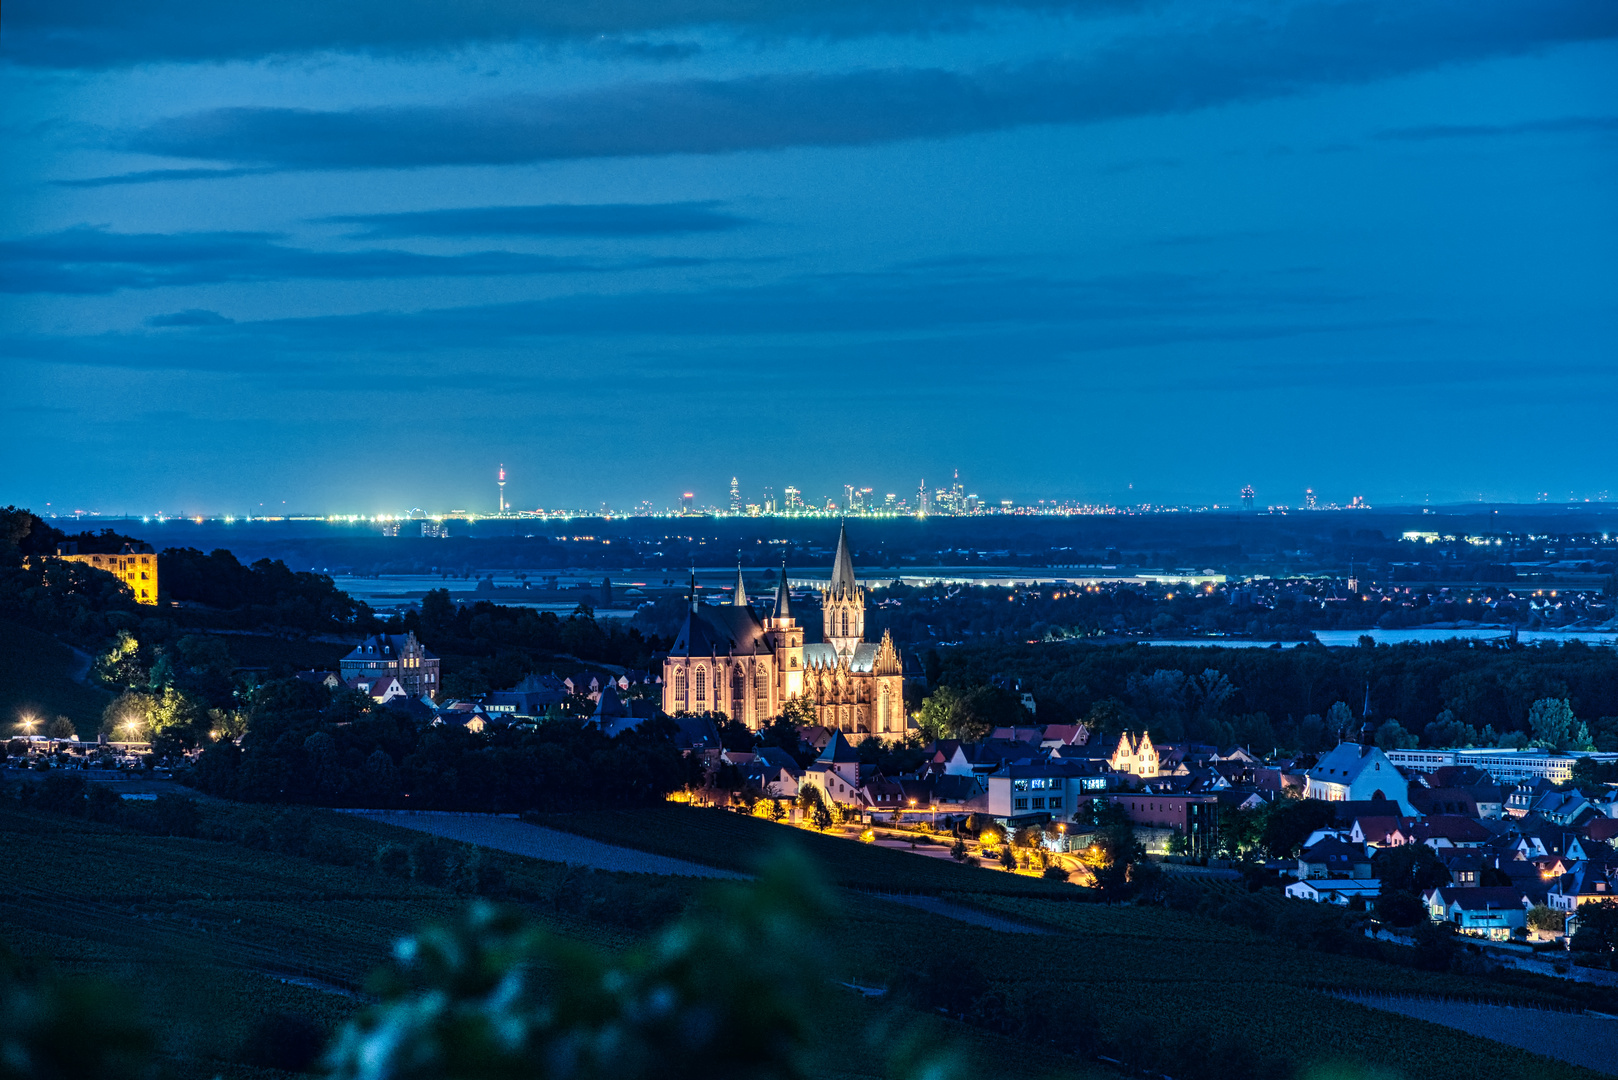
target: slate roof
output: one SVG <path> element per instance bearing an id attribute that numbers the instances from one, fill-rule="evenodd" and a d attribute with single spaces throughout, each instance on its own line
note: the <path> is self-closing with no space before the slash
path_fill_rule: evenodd
<path id="1" fill-rule="evenodd" d="M 769 653 L 764 627 L 751 607 L 700 605 L 690 612 L 670 651 L 671 656 L 757 655 Z"/>

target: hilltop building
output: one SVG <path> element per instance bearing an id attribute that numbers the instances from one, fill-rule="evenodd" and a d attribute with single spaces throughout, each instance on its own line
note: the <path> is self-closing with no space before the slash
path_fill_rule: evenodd
<path id="1" fill-rule="evenodd" d="M 783 566 L 772 613 L 763 619 L 750 606 L 739 567 L 731 602 L 718 607 L 699 604 L 693 583 L 689 615 L 663 665 L 663 710 L 668 713 L 724 713 L 756 730 L 778 715 L 787 701 L 802 697 L 812 706 L 817 724 L 850 736 L 903 734 L 907 725 L 903 699 L 903 671 L 900 656 L 886 631 L 878 644 L 864 641 L 865 595 L 855 576 L 845 529 L 840 532 L 831 580 L 822 593 L 823 642 L 805 645 L 804 632 L 791 613 L 786 570 Z"/>
<path id="2" fill-rule="evenodd" d="M 158 585 L 157 558 L 148 544 L 125 543 L 118 554 L 78 554 L 78 543 L 59 543 L 56 557 L 64 561 L 80 563 L 111 573 L 130 588 L 138 604 L 157 605 Z"/>
<path id="3" fill-rule="evenodd" d="M 359 677 L 369 682 L 385 676 L 396 677 L 406 694 L 415 700 L 427 696 L 436 699 L 440 688 L 440 658 L 426 650 L 412 632 L 402 635 L 378 634 L 364 640 L 340 661 L 341 677 L 346 684 Z"/>

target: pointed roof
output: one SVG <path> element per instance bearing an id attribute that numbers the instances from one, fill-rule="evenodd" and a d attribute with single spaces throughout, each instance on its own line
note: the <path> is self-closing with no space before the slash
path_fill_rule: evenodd
<path id="1" fill-rule="evenodd" d="M 694 567 L 693 567 L 690 574 L 689 595 L 689 607 L 692 612 L 696 612 L 699 606 Z"/>
<path id="2" fill-rule="evenodd" d="M 819 762 L 828 764 L 858 762 L 859 758 L 857 750 L 838 732 L 834 731 L 831 737 L 818 757 Z"/>
<path id="3" fill-rule="evenodd" d="M 747 607 L 748 603 L 741 565 L 738 561 L 737 576 L 731 602 L 733 607 Z"/>
<path id="4" fill-rule="evenodd" d="M 775 619 L 784 619 L 790 616 L 789 593 L 786 565 L 783 561 L 778 587 L 776 592 L 775 607 L 773 615 Z"/>
<path id="5" fill-rule="evenodd" d="M 837 550 L 829 590 L 833 597 L 852 597 L 857 588 L 857 584 L 847 540 L 846 524 L 840 526 Z"/>

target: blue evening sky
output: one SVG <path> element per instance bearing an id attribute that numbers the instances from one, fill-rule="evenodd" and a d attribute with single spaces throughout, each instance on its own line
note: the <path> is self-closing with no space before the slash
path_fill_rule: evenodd
<path id="1" fill-rule="evenodd" d="M 985 498 L 1228 502 L 1249 482 L 1264 502 L 1299 502 L 1306 486 L 1338 502 L 1601 497 L 1614 483 L 1618 353 L 1618 4 L 1608 0 L 1287 0 L 1259 3 L 1110 0 L 481 0 L 300 0 L 249 7 L 196 0 L 7 0 L 0 21 L 0 500 L 56 510 L 217 513 L 281 506 L 328 513 L 490 507 L 493 469 L 503 461 L 517 507 L 669 505 L 683 489 L 718 504 L 733 473 L 749 499 L 793 484 L 815 498 L 852 483 L 907 495 L 956 469 Z"/>

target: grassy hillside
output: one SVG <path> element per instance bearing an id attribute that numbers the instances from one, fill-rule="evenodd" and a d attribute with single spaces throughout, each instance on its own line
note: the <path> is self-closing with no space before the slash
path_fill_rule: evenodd
<path id="1" fill-rule="evenodd" d="M 99 728 L 102 710 L 112 698 L 104 691 L 75 682 L 69 676 L 76 659 L 69 648 L 47 635 L 8 621 L 0 620 L 0 733 L 9 734 L 12 725 L 22 714 L 34 714 L 43 718 L 66 715 L 78 726 L 82 738 L 92 738 Z"/>
<path id="2" fill-rule="evenodd" d="M 1456 1031 L 1348 1004 L 1329 995 L 1332 990 L 1366 990 L 1398 994 L 1438 994 L 1579 1008 L 1583 998 L 1553 980 L 1499 981 L 1293 947 L 1214 919 L 1160 908 L 1111 906 L 1081 901 L 1075 887 L 967 868 L 714 810 L 669 805 L 653 812 L 547 816 L 545 824 L 654 852 L 736 869 L 747 869 L 759 854 L 787 841 L 802 844 L 835 883 L 860 890 L 926 892 L 1052 930 L 1048 936 L 1001 934 L 850 891 L 837 929 L 852 982 L 897 986 L 940 956 L 967 957 L 988 987 L 1008 1002 L 1042 997 L 1060 1010 L 1086 1013 L 1113 1043 L 1148 1042 L 1172 1054 L 1174 1041 L 1211 1043 L 1234 1033 L 1254 1057 L 1230 1075 L 1287 1076 L 1297 1067 L 1343 1061 L 1366 1064 L 1422 1080 L 1474 1080 L 1478 1076 L 1569 1077 L 1580 1070 Z"/>
<path id="3" fill-rule="evenodd" d="M 340 991 L 357 989 L 398 937 L 426 923 L 452 920 L 468 901 L 450 888 L 392 877 L 377 869 L 375 855 L 381 848 L 422 842 L 420 834 L 344 815 L 209 803 L 199 832 L 228 840 L 151 836 L 74 817 L 21 809 L 9 799 L 0 804 L 0 943 L 25 956 L 53 958 L 65 970 L 100 973 L 137 989 L 161 1036 L 164 1071 L 180 1078 L 285 1076 L 253 1065 L 253 1034 L 273 1013 L 295 1014 L 332 1032 L 362 1004 Z M 503 871 L 502 897 L 558 933 L 615 948 L 626 945 L 698 897 L 707 886 L 692 880 L 588 872 L 506 854 L 481 853 Z M 820 1019 L 831 1033 L 813 1073 L 828 1080 L 864 1080 L 885 1075 L 889 1047 L 865 1041 L 869 1006 L 856 993 L 837 993 Z M 971 1075 L 987 1075 L 1013 1052 L 1027 1076 L 1110 1076 L 1087 1063 L 941 1019 L 936 1031 L 955 1045 Z M 315 859 L 245 846 L 245 842 L 284 846 L 291 834 Z M 906 1014 L 905 1025 L 929 1024 L 929 1018 Z M 850 965 L 828 953 L 839 974 Z"/>

